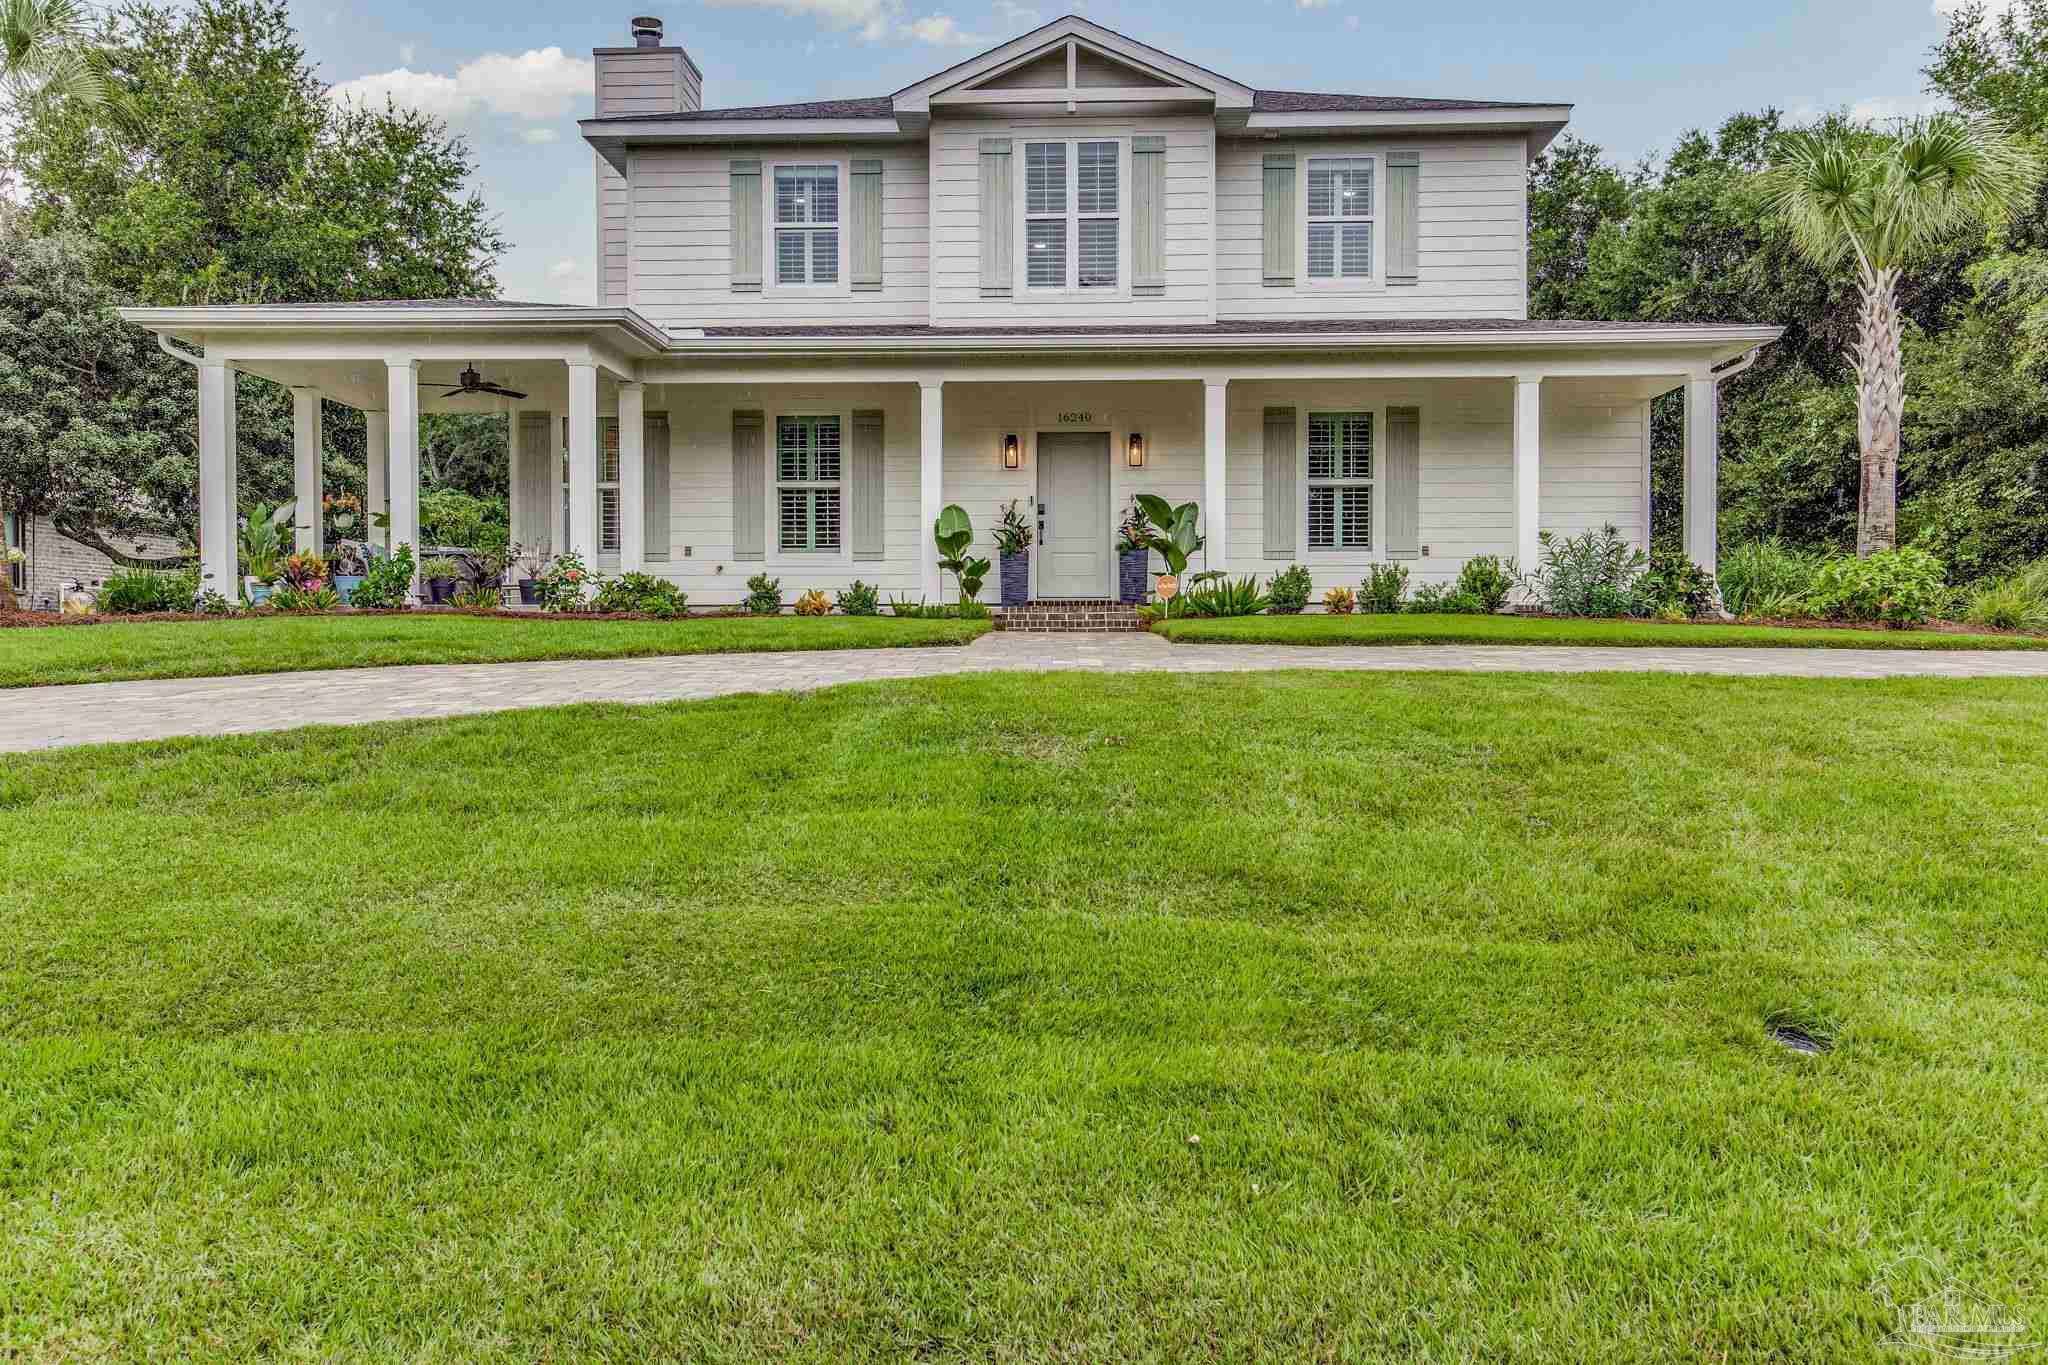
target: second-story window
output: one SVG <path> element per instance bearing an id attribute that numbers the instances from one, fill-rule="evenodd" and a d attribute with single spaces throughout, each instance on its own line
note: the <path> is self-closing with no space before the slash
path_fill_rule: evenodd
<path id="1" fill-rule="evenodd" d="M 776 167 L 774 190 L 775 275 L 777 285 L 836 284 L 839 277 L 839 202 L 837 166 L 831 165 L 785 165 Z"/>
<path id="2" fill-rule="evenodd" d="M 1374 162 L 1370 157 L 1311 158 L 1308 163 L 1307 261 L 1309 278 L 1326 280 L 1363 279 L 1372 275 L 1373 191 Z"/>
<path id="3" fill-rule="evenodd" d="M 1115 289 L 1118 282 L 1120 251 L 1120 147 L 1115 141 L 1035 142 L 1025 144 L 1025 284 L 1031 288 Z"/>

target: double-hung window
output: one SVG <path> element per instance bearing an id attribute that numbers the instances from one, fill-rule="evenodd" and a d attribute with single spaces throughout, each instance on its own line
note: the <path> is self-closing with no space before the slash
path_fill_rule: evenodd
<path id="1" fill-rule="evenodd" d="M 1366 550 L 1372 547 L 1374 463 L 1374 418 L 1370 412 L 1311 414 L 1308 419 L 1307 538 L 1310 550 Z"/>
<path id="2" fill-rule="evenodd" d="M 839 551 L 842 544 L 842 452 L 840 419 L 837 415 L 777 417 L 776 439 L 778 522 L 778 546 L 783 551 Z"/>
<path id="3" fill-rule="evenodd" d="M 1120 256 L 1120 143 L 1113 141 L 1026 142 L 1025 146 L 1025 284 L 1030 289 L 1115 289 L 1118 284 Z"/>
<path id="4" fill-rule="evenodd" d="M 1310 280 L 1348 280 L 1369 278 L 1372 274 L 1374 217 L 1373 208 L 1374 159 L 1370 157 L 1310 158 L 1308 164 L 1307 261 Z"/>
<path id="5" fill-rule="evenodd" d="M 619 422 L 617 418 L 602 418 L 599 425 L 600 436 L 598 494 L 600 525 L 599 550 L 606 553 L 617 553 L 620 549 L 620 469 Z"/>
<path id="6" fill-rule="evenodd" d="M 774 177 L 774 227 L 775 277 L 777 285 L 832 285 L 839 281 L 840 201 L 837 165 L 777 165 Z"/>

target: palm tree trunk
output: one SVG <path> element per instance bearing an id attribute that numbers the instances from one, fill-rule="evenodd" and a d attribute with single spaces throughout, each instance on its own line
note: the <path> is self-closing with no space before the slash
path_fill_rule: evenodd
<path id="1" fill-rule="evenodd" d="M 1895 268 L 1863 273 L 1861 333 L 1856 358 L 1858 382 L 1858 430 L 1861 461 L 1857 553 L 1862 556 L 1896 547 L 1897 470 L 1903 418 L 1904 375 L 1897 290 L 1899 273 Z"/>

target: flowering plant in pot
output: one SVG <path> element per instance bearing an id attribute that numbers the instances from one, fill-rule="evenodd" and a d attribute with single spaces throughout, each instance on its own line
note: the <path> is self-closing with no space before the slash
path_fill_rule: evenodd
<path id="1" fill-rule="evenodd" d="M 994 532 L 994 539 L 1000 555 L 1000 601 L 1003 606 L 1022 606 L 1029 598 L 1029 565 L 1028 550 L 1034 541 L 1035 531 L 1030 521 L 1019 509 L 1018 500 L 1012 499 L 1004 504 Z"/>
<path id="2" fill-rule="evenodd" d="M 332 587 L 342 605 L 352 604 L 355 591 L 359 588 L 368 569 L 369 548 L 364 542 L 345 540 L 336 543 L 334 556 L 330 564 Z"/>
<path id="3" fill-rule="evenodd" d="M 1144 602 L 1147 594 L 1146 578 L 1150 552 L 1143 539 L 1147 524 L 1143 511 L 1134 500 L 1119 526 L 1117 542 L 1119 598 L 1124 604 L 1135 605 Z"/>

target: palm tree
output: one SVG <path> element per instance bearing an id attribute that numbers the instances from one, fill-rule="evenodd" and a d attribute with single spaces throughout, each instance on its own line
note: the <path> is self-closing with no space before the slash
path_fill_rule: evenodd
<path id="1" fill-rule="evenodd" d="M 1896 538 L 1896 479 L 1903 414 L 1904 379 L 1898 288 L 1904 266 L 1931 244 L 1971 225 L 1997 223 L 2031 195 L 2042 173 L 2040 158 L 2025 144 L 1999 123 L 1942 112 L 1904 123 L 1895 133 L 1835 121 L 1782 135 L 1764 182 L 1767 204 L 1788 227 L 1800 252 L 1825 271 L 1853 257 L 1862 303 L 1858 342 L 1851 357 L 1857 374 L 1861 480 L 1857 549 L 1863 555 L 1895 547 Z"/>
<path id="2" fill-rule="evenodd" d="M 103 53 L 91 41 L 92 15 L 80 0 L 0 0 L 0 96 L 13 103 L 34 100 L 73 100 L 91 107 L 108 108 L 116 104 L 115 91 Z"/>

